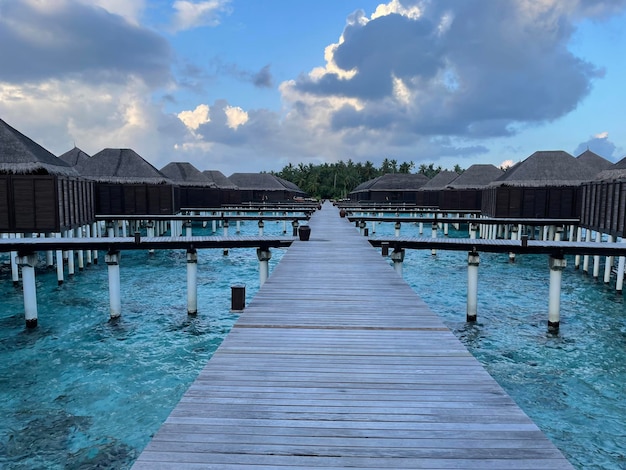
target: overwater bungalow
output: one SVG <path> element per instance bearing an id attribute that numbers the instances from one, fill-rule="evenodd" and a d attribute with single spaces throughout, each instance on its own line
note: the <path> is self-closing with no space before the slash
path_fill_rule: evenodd
<path id="1" fill-rule="evenodd" d="M 217 206 L 228 205 L 236 205 L 241 203 L 241 193 L 238 187 L 221 172 L 217 170 L 205 170 L 203 172 L 211 182 L 213 182 L 219 190 L 220 200 Z"/>
<path id="2" fill-rule="evenodd" d="M 180 205 L 175 193 L 175 185 L 152 165 L 131 149 L 106 148 L 87 159 L 79 161 L 75 168 L 80 175 L 91 180 L 95 181 L 95 191 L 96 213 L 100 215 L 143 215 L 174 214 L 179 211 Z"/>
<path id="3" fill-rule="evenodd" d="M 80 177 L 72 167 L 41 146 L 0 119 L 0 232 L 9 233 L 58 233 L 78 227 L 93 221 L 94 217 L 93 183 Z"/>
<path id="4" fill-rule="evenodd" d="M 459 176 L 458 172 L 446 170 L 442 170 L 425 184 L 421 187 L 420 187 L 416 193 L 416 204 L 421 207 L 439 207 L 440 203 L 441 192 L 445 189 L 446 186 Z"/>
<path id="5" fill-rule="evenodd" d="M 610 161 L 591 151 L 588 149 L 576 157 L 576 158 L 583 163 L 599 172 L 612 168 L 614 164 Z"/>
<path id="6" fill-rule="evenodd" d="M 498 178 L 503 175 L 504 171 L 491 164 L 475 164 L 466 169 L 463 173 L 446 185 L 440 196 L 440 209 L 445 211 L 466 210 L 481 211 L 482 192 L 485 187 Z"/>
<path id="7" fill-rule="evenodd" d="M 424 174 L 389 173 L 360 184 L 352 191 L 348 195 L 351 200 L 356 201 L 360 201 L 381 203 L 416 203 L 418 190 L 426 184 L 429 180 Z"/>
<path id="8" fill-rule="evenodd" d="M 583 186 L 581 226 L 599 232 L 605 233 L 615 237 L 626 237 L 626 157 L 607 169 L 598 173 L 593 181 L 587 182 Z"/>
<path id="9" fill-rule="evenodd" d="M 177 185 L 177 191 L 179 195 L 180 207 L 184 209 L 196 209 L 216 207 L 221 204 L 221 199 L 220 190 L 214 182 L 210 180 L 208 176 L 199 170 L 190 163 L 184 162 L 171 162 L 159 171 Z"/>
<path id="10" fill-rule="evenodd" d="M 232 183 L 236 185 L 241 195 L 241 203 L 250 202 L 258 203 L 267 202 L 293 202 L 294 198 L 301 197 L 305 197 L 306 193 L 292 183 L 268 173 L 235 173 L 228 178 Z"/>
<path id="11" fill-rule="evenodd" d="M 491 217 L 554 218 L 577 218 L 581 216 L 582 198 L 582 184 L 593 179 L 598 171 L 564 151 L 537 151 L 523 161 L 510 168 L 500 177 L 483 190 L 482 203 L 482 214 Z"/>

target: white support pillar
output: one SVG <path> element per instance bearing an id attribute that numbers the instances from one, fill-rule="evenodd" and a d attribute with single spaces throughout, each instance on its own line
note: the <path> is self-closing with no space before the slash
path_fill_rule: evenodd
<path id="1" fill-rule="evenodd" d="M 626 262 L 626 257 L 621 255 L 618 259 L 618 267 L 617 272 L 616 289 L 617 293 L 621 294 L 623 292 L 624 274 Z"/>
<path id="2" fill-rule="evenodd" d="M 549 261 L 550 274 L 549 295 L 548 322 L 548 332 L 558 332 L 560 321 L 560 296 L 561 290 L 562 272 L 566 265 L 566 259 L 554 256 L 550 256 Z"/>
<path id="3" fill-rule="evenodd" d="M 259 220 L 258 223 L 258 235 L 261 236 L 259 237 L 264 236 L 264 222 L 263 220 Z"/>
<path id="4" fill-rule="evenodd" d="M 115 319 L 121 316 L 121 295 L 120 272 L 119 264 L 120 258 L 120 251 L 109 251 L 105 256 L 105 261 L 108 267 L 109 294 L 110 308 L 110 318 Z"/>
<path id="5" fill-rule="evenodd" d="M 403 275 L 403 262 L 405 255 L 405 249 L 401 248 L 395 248 L 390 256 L 393 263 L 394 269 L 397 274 L 402 277 Z"/>
<path id="6" fill-rule="evenodd" d="M 377 223 L 376 221 L 372 221 L 371 224 L 372 230 L 372 234 L 376 234 Z"/>
<path id="7" fill-rule="evenodd" d="M 73 277 L 75 273 L 75 265 L 74 250 L 66 250 L 67 258 L 68 276 Z M 65 237 L 69 239 L 73 238 L 73 230 L 69 230 L 65 232 Z"/>
<path id="8" fill-rule="evenodd" d="M 147 236 L 148 238 L 156 236 L 155 235 L 155 223 L 152 221 L 148 221 L 146 224 L 146 230 Z M 149 249 L 147 253 L 152 254 L 154 253 L 154 249 Z M 174 224 L 171 229 L 174 230 Z"/>
<path id="9" fill-rule="evenodd" d="M 510 229 L 510 237 L 511 241 L 516 241 L 519 237 L 518 238 L 519 233 L 517 225 L 513 225 Z M 509 262 L 513 263 L 515 262 L 515 258 L 516 256 L 514 252 L 509 252 Z"/>
<path id="10" fill-rule="evenodd" d="M 589 268 L 589 264 L 590 256 L 585 254 L 583 257 L 583 274 L 588 274 Z M 586 229 L 585 240 L 585 242 L 591 242 L 592 232 L 590 229 Z"/>
<path id="11" fill-rule="evenodd" d="M 85 253 L 86 261 L 86 266 L 90 266 L 92 262 L 92 250 L 87 249 Z M 91 228 L 90 224 L 86 224 L 84 228 L 85 228 L 85 234 L 86 238 L 91 238 Z"/>
<path id="12" fill-rule="evenodd" d="M 473 251 L 468 253 L 468 272 L 467 295 L 467 307 L 466 322 L 475 322 L 477 319 L 477 307 L 478 285 L 478 268 L 480 260 L 478 252 Z"/>
<path id="13" fill-rule="evenodd" d="M 561 241 L 563 237 L 564 229 L 562 226 L 555 226 L 554 235 L 554 241 Z"/>
<path id="14" fill-rule="evenodd" d="M 476 239 L 477 229 L 478 231 L 478 226 L 476 223 L 470 222 L 469 227 L 469 235 L 470 239 Z"/>
<path id="15" fill-rule="evenodd" d="M 394 227 L 394 233 L 395 237 L 400 237 L 401 223 L 399 222 L 395 222 Z"/>
<path id="16" fill-rule="evenodd" d="M 211 229 L 212 233 L 216 233 L 217 229 L 217 222 L 214 218 L 211 222 Z"/>
<path id="17" fill-rule="evenodd" d="M 82 250 L 77 250 L 77 259 L 79 272 L 84 270 L 84 251 Z M 78 227 L 76 230 L 76 237 L 81 239 L 83 238 L 83 234 L 82 227 Z"/>
<path id="18" fill-rule="evenodd" d="M 14 286 L 19 286 L 19 268 L 16 259 L 18 254 L 15 250 L 10 253 L 10 260 L 12 277 L 12 281 Z M 13 237 L 10 234 L 10 238 L 16 238 L 20 238 L 18 234 L 13 234 Z"/>
<path id="19" fill-rule="evenodd" d="M 26 328 L 33 328 L 37 326 L 38 317 L 37 304 L 36 284 L 35 277 L 35 269 L 38 259 L 37 253 L 29 253 L 16 256 L 16 263 L 21 267 L 22 273 L 22 280 Z"/>
<path id="20" fill-rule="evenodd" d="M 48 269 L 49 269 L 53 268 L 54 264 L 54 252 L 51 250 L 47 250 L 46 253 L 46 265 Z M 44 238 L 52 238 L 55 236 L 51 233 L 46 233 Z"/>
<path id="21" fill-rule="evenodd" d="M 63 250 L 56 250 L 56 265 L 57 277 L 58 285 L 62 285 L 64 281 L 64 271 Z M 61 238 L 61 233 L 56 233 L 56 238 Z"/>
<path id="22" fill-rule="evenodd" d="M 127 237 L 127 224 L 126 220 L 122 220 L 118 222 L 122 225 L 121 226 L 122 237 Z"/>
<path id="23" fill-rule="evenodd" d="M 187 306 L 189 315 L 197 315 L 197 271 L 198 257 L 196 249 L 187 250 Z"/>
<path id="24" fill-rule="evenodd" d="M 115 237 L 115 222 L 113 221 L 106 221 L 107 238 L 108 237 L 110 238 Z"/>
<path id="25" fill-rule="evenodd" d="M 594 255 L 593 260 L 594 265 L 593 266 L 593 278 L 597 280 L 599 276 L 600 262 L 600 256 L 598 255 Z M 600 232 L 596 232 L 596 236 L 595 241 L 597 243 L 601 243 L 601 234 Z"/>
<path id="26" fill-rule="evenodd" d="M 605 284 L 609 284 L 610 282 L 611 271 L 613 266 L 614 257 L 612 256 L 606 256 L 605 261 L 604 277 L 603 280 Z M 614 243 L 615 239 L 614 235 L 609 235 L 608 238 L 608 243 Z"/>
<path id="27" fill-rule="evenodd" d="M 257 256 L 259 261 L 259 265 L 260 287 L 265 283 L 269 276 L 269 261 L 271 258 L 271 253 L 269 248 L 258 248 L 257 251 Z"/>
<path id="28" fill-rule="evenodd" d="M 419 228 L 419 235 L 423 235 L 424 222 L 423 224 L 423 222 L 419 222 L 418 226 Z"/>
<path id="29" fill-rule="evenodd" d="M 223 222 L 223 235 L 224 237 L 228 237 L 229 221 L 228 219 L 224 219 Z M 229 254 L 229 250 L 226 248 L 224 248 L 223 251 L 223 255 L 226 256 Z"/>
<path id="30" fill-rule="evenodd" d="M 236 232 L 238 235 L 241 231 L 241 222 L 242 221 L 238 220 L 236 222 Z"/>
<path id="31" fill-rule="evenodd" d="M 193 234 L 192 233 L 192 225 L 191 221 L 187 221 L 184 223 L 185 237 L 187 238 L 191 238 Z"/>
<path id="32" fill-rule="evenodd" d="M 582 240 L 582 227 L 578 227 L 576 228 L 575 241 L 577 242 L 581 242 Z M 577 271 L 580 268 L 581 256 L 582 255 L 575 255 L 574 266 L 574 267 Z"/>
<path id="33" fill-rule="evenodd" d="M 436 239 L 437 238 L 437 234 L 438 224 L 434 222 L 431 227 L 431 237 L 432 239 Z M 432 248 L 431 251 L 431 255 L 433 256 L 437 255 L 435 254 L 437 253 L 435 248 Z"/>

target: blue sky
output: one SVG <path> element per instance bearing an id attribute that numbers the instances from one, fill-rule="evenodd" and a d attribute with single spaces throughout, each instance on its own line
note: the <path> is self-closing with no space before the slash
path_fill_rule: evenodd
<path id="1" fill-rule="evenodd" d="M 173 161 L 188 161 L 201 170 L 219 170 L 226 174 L 278 170 L 287 164 L 369 160 L 378 165 L 385 158 L 451 167 L 522 160 L 537 150 L 564 150 L 576 156 L 587 148 L 614 162 L 626 156 L 626 0 L 393 0 L 387 3 L 364 0 L 176 0 L 0 0 L 0 118 L 59 156 L 76 145 L 91 155 L 106 147 L 130 147 L 159 169 Z"/>

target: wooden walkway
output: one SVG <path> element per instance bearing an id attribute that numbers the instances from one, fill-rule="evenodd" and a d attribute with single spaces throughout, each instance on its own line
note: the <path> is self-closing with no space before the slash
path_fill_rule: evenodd
<path id="1" fill-rule="evenodd" d="M 134 465 L 133 469 L 275 469 L 352 468 L 403 469 L 407 468 L 552 469 L 572 468 L 564 457 L 381 256 L 335 208 L 327 204 L 311 218 L 311 241 L 295 241 L 208 363 Z"/>

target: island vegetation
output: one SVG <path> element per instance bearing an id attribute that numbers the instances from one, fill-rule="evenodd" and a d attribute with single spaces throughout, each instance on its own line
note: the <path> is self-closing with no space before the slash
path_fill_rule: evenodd
<path id="1" fill-rule="evenodd" d="M 349 192 L 362 183 L 389 173 L 421 173 L 430 179 L 444 169 L 440 166 L 435 167 L 434 163 L 426 164 L 420 164 L 416 172 L 414 161 L 400 163 L 396 160 L 385 158 L 378 168 L 370 161 L 354 163 L 350 158 L 345 162 L 341 160 L 335 163 L 326 163 L 317 165 L 311 164 L 306 165 L 302 163 L 297 165 L 289 164 L 280 171 L 271 173 L 295 184 L 312 197 L 319 199 L 334 199 L 345 198 Z M 460 174 L 464 171 L 459 165 L 455 165 L 453 170 Z"/>

